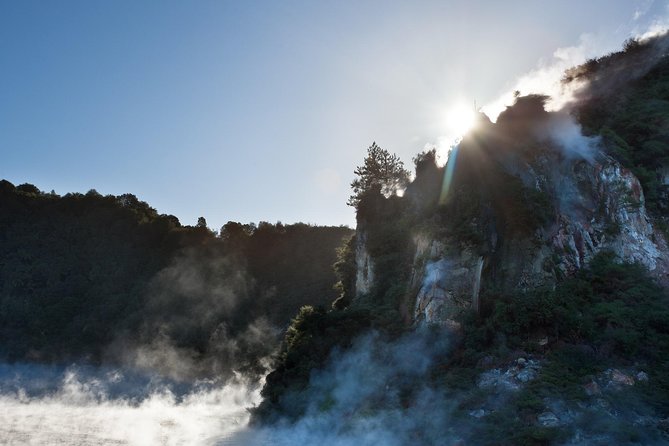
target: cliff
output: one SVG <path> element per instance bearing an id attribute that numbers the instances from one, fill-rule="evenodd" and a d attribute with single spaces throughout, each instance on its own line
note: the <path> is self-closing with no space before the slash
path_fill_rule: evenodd
<path id="1" fill-rule="evenodd" d="M 584 137 L 564 147 L 552 138 L 527 140 L 519 144 L 495 145 L 504 138 L 505 116 L 501 116 L 499 124 L 482 124 L 481 133 L 464 140 L 449 162 L 465 164 L 462 169 L 476 169 L 480 187 L 499 187 L 496 181 L 486 181 L 496 177 L 518 182 L 520 197 L 502 196 L 498 190 L 485 190 L 481 192 L 480 215 L 469 216 L 466 223 L 478 230 L 482 239 L 472 242 L 450 234 L 447 227 L 420 231 L 412 236 L 414 254 L 408 300 L 414 299 L 413 323 L 454 323 L 464 308 L 478 309 L 481 289 L 495 289 L 509 292 L 523 291 L 542 286 L 553 286 L 562 278 L 570 276 L 587 265 L 594 256 L 603 251 L 613 251 L 621 262 L 640 262 L 661 282 L 667 282 L 669 270 L 667 241 L 647 213 L 642 185 L 632 172 L 606 153 L 600 141 Z M 566 118 L 542 111 L 544 124 Z M 537 211 L 545 215 L 524 227 L 528 217 L 537 217 Z M 471 196 L 454 194 L 452 200 L 471 200 Z M 538 199 L 542 209 L 532 209 L 538 204 L 525 201 L 530 198 Z M 523 107 L 523 101 L 538 101 L 539 97 L 519 100 L 517 107 Z M 373 269 L 373 261 L 365 259 L 365 270 Z M 363 243 L 359 243 L 358 252 L 367 252 Z M 365 282 L 365 289 L 358 288 L 359 294 L 370 288 Z M 450 184 L 451 188 L 458 189 L 459 184 Z"/>
<path id="2" fill-rule="evenodd" d="M 563 81 L 575 100 L 560 111 L 547 111 L 547 97 L 537 95 L 521 96 L 493 122 L 481 113 L 473 130 L 449 153 L 446 165 L 439 165 L 435 149 L 415 157 L 415 176 L 408 182 L 402 163 L 373 144 L 363 166 L 357 169 L 353 200 L 357 213 L 356 235 L 340 253 L 337 269 L 342 293 L 331 310 L 304 307 L 287 332 L 274 372 L 268 375 L 256 420 L 285 422 L 289 433 L 324 425 L 330 438 L 360 439 L 391 434 L 393 444 L 560 445 L 601 444 L 665 444 L 669 439 L 669 382 L 666 378 L 666 359 L 669 354 L 669 248 L 667 243 L 669 144 L 669 68 L 667 36 L 628 44 L 625 50 L 590 62 L 569 72 Z M 388 186 L 403 185 L 400 193 L 388 193 Z"/>
<path id="3" fill-rule="evenodd" d="M 412 313 L 404 322 L 453 323 L 465 308 L 480 308 L 482 291 L 522 292 L 544 286 L 552 287 L 588 265 L 596 254 L 611 250 L 621 262 L 640 262 L 659 283 L 669 283 L 669 267 L 666 234 L 669 212 L 669 130 L 669 56 L 669 37 L 665 34 L 639 41 L 629 40 L 624 49 L 566 71 L 562 86 L 571 100 L 561 111 L 546 112 L 547 96 L 522 96 L 493 123 L 483 114 L 475 127 L 450 154 L 446 167 L 437 167 L 433 154 L 421 154 L 416 160 L 416 177 L 404 192 L 404 204 L 384 204 L 369 196 L 358 205 L 358 234 L 356 248 L 356 297 L 383 300 L 378 259 L 387 257 L 390 249 L 382 249 L 383 241 L 370 241 L 393 225 L 403 232 L 405 254 L 399 271 L 408 288 L 400 301 L 401 311 Z M 389 207 L 402 210 L 391 214 Z"/>

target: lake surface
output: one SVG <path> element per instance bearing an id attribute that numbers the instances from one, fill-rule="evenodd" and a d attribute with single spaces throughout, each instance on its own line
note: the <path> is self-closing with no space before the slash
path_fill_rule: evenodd
<path id="1" fill-rule="evenodd" d="M 56 402 L 24 403 L 3 399 L 0 403 L 0 444 L 13 445 L 151 445 L 241 445 L 239 433 L 243 431 L 249 415 L 244 411 L 230 412 L 218 407 L 171 406 L 153 402 L 139 407 L 105 404 L 94 406 L 75 406 Z"/>
<path id="2" fill-rule="evenodd" d="M 176 387 L 149 376 L 127 376 L 116 370 L 57 368 L 22 365 L 1 365 L 0 370 L 0 445 L 68 445 L 72 446 L 105 445 L 131 445 L 136 446 L 167 445 L 209 445 L 246 446 L 246 427 L 249 417 L 247 408 L 259 401 L 258 388 L 251 390 L 241 383 L 217 386 L 211 383 Z"/>

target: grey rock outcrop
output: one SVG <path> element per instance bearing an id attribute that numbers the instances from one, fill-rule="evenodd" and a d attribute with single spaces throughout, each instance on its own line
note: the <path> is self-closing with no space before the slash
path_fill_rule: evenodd
<path id="1" fill-rule="evenodd" d="M 374 265 L 373 260 L 368 251 L 367 246 L 367 232 L 363 229 L 359 228 L 356 238 L 355 260 L 356 264 L 356 279 L 355 283 L 356 289 L 356 296 L 360 296 L 369 293 L 374 282 Z"/>
<path id="2" fill-rule="evenodd" d="M 669 276 L 669 249 L 662 233 L 655 229 L 646 211 L 644 196 L 639 180 L 615 160 L 598 149 L 587 156 L 567 156 L 559 150 L 547 146 L 540 149 L 531 157 L 516 157 L 504 163 L 504 169 L 520 178 L 524 185 L 551 199 L 552 218 L 529 234 L 499 231 L 492 217 L 488 223 L 481 224 L 484 243 L 477 246 L 452 238 L 439 238 L 426 234 L 416 234 L 409 301 L 413 301 L 413 322 L 419 324 L 439 324 L 457 327 L 456 317 L 468 308 L 479 309 L 480 290 L 487 287 L 516 292 L 543 286 L 552 286 L 561 278 L 571 275 L 588 264 L 595 255 L 605 250 L 613 251 L 621 261 L 640 262 L 659 280 L 666 283 Z M 360 230 L 356 250 L 356 295 L 368 293 L 375 280 L 374 262 L 366 247 L 367 232 Z"/>

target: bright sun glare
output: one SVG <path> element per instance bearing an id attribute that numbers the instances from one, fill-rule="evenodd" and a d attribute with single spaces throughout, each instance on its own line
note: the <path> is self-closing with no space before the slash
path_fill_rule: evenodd
<path id="1" fill-rule="evenodd" d="M 449 132 L 458 137 L 462 137 L 474 126 L 476 119 L 476 115 L 472 106 L 468 106 L 463 104 L 458 104 L 448 109 L 446 116 L 446 124 L 449 130 Z"/>

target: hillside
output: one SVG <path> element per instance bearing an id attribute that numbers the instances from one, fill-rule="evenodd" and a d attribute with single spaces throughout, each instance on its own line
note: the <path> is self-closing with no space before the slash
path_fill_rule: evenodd
<path id="1" fill-rule="evenodd" d="M 328 304 L 335 298 L 333 264 L 337 258 L 335 250 L 353 231 L 344 227 L 321 227 L 302 224 L 242 224 L 229 221 L 217 235 L 203 223 L 195 227 L 182 226 L 175 216 L 161 215 L 133 195 L 102 196 L 93 190 L 85 194 L 58 195 L 42 192 L 30 184 L 15 186 L 6 181 L 0 182 L 0 354 L 4 359 L 49 362 L 89 361 L 157 368 L 177 378 L 224 376 L 239 368 L 252 368 L 273 351 L 278 338 L 300 306 Z"/>
<path id="2" fill-rule="evenodd" d="M 303 307 L 287 333 L 276 369 L 269 375 L 255 421 L 287 423 L 294 431 L 307 432 L 309 426 L 346 438 L 366 438 L 366 444 L 465 444 L 488 445 L 525 444 L 666 444 L 669 440 L 669 383 L 666 372 L 669 343 L 668 281 L 669 251 L 666 240 L 667 158 L 667 35 L 640 42 L 628 42 L 624 50 L 568 71 L 563 82 L 575 97 L 562 111 L 545 111 L 546 96 L 521 96 L 493 122 L 481 114 L 475 127 L 452 151 L 445 166 L 438 166 L 434 150 L 416 156 L 413 182 L 397 159 L 373 144 L 363 165 L 357 169 L 352 201 L 357 211 L 357 234 L 342 253 L 338 268 L 342 292 L 330 311 Z M 351 379 L 368 383 L 352 390 Z"/>

